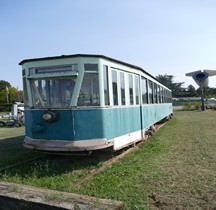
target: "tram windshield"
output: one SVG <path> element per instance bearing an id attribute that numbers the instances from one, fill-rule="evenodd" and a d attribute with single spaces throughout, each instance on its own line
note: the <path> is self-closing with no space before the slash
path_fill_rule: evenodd
<path id="1" fill-rule="evenodd" d="M 33 106 L 36 108 L 61 107 L 69 107 L 71 101 L 71 97 L 72 97 L 75 84 L 75 78 L 66 78 L 68 79 L 62 78 L 55 78 L 51 79 L 49 78 L 47 79 L 37 79 L 31 80 L 31 86 L 33 102 Z"/>

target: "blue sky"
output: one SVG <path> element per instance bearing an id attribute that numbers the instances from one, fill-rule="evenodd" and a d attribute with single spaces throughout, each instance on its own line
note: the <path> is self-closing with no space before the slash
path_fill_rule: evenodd
<path id="1" fill-rule="evenodd" d="M 21 66 L 17 65 L 21 60 L 32 58 L 82 53 L 101 54 L 139 66 L 143 68 L 154 76 L 167 74 L 174 75 L 174 82 L 185 82 L 185 88 L 190 84 L 197 87 L 194 81 L 190 77 L 186 77 L 184 73 L 201 69 L 209 69 L 216 70 L 216 0 L 210 0 L 105 0 L 0 0 L 0 25 L 1 29 L 0 38 L 1 65 L 0 80 L 4 80 L 10 82 L 12 86 L 22 89 Z M 209 87 L 216 87 L 216 76 L 210 79 Z"/>

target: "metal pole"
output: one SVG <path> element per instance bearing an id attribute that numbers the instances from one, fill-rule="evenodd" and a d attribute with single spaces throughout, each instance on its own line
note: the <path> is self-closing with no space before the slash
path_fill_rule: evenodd
<path id="1" fill-rule="evenodd" d="M 7 86 L 6 87 L 6 96 L 7 104 L 8 108 L 7 106 L 8 110 L 9 111 L 10 111 L 9 104 L 9 90 Z"/>
<path id="2" fill-rule="evenodd" d="M 205 110 L 204 101 L 203 87 L 203 83 L 201 82 L 200 82 L 201 96 L 201 101 L 202 105 L 201 106 L 201 110 L 204 111 Z"/>

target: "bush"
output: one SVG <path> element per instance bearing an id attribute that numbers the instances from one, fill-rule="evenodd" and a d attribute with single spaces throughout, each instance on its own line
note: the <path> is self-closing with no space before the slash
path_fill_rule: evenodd
<path id="1" fill-rule="evenodd" d="M 197 101 L 193 103 L 195 104 L 193 105 L 195 109 L 195 110 L 199 110 L 202 104 L 200 104 L 202 103 Z"/>
<path id="2" fill-rule="evenodd" d="M 195 101 L 193 102 L 188 102 L 184 103 L 184 105 L 183 109 L 186 110 L 199 110 L 201 106 L 201 102 Z"/>

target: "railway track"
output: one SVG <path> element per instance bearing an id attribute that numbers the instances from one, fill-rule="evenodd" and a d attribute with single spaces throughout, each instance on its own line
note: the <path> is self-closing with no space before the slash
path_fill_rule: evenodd
<path id="1" fill-rule="evenodd" d="M 123 202 L 114 200 L 106 199 L 101 199 L 73 193 L 64 192 L 45 189 L 28 186 L 12 183 L 0 182 L 1 193 L 0 197 L 0 201 L 1 205 L 5 204 L 5 207 L 8 208 L 8 200 L 10 200 L 10 205 L 18 207 L 16 205 L 24 206 L 28 205 L 33 206 L 37 209 L 37 205 L 43 204 L 49 208 L 59 207 L 60 210 L 64 205 L 64 209 L 91 209 L 93 205 L 101 207 L 93 209 L 122 209 Z M 82 168 L 86 166 L 93 166 L 94 168 L 88 171 L 87 175 L 78 181 L 71 184 L 71 187 L 78 189 L 84 186 L 85 182 L 109 167 L 115 162 L 127 155 L 131 152 L 140 147 L 148 138 L 148 137 L 142 141 L 140 141 L 128 148 L 120 151 L 115 152 L 109 151 L 96 151 L 86 158 L 83 156 L 77 159 L 82 164 L 78 167 Z M 70 172 L 70 170 L 77 170 L 77 168 L 69 167 L 75 163 L 70 161 L 74 159 L 70 156 L 66 156 L 49 154 L 43 154 L 36 157 L 0 168 L 0 174 L 8 170 L 25 165 L 35 163 L 43 166 L 50 161 L 50 167 L 53 163 L 57 166 L 66 161 L 68 168 L 64 171 Z M 60 202 L 57 200 L 47 200 L 46 197 L 51 195 L 58 195 L 65 199 Z M 149 133 L 149 136 L 153 134 L 162 127 L 165 123 L 152 127 Z M 103 165 L 98 166 L 101 161 Z"/>
<path id="2" fill-rule="evenodd" d="M 37 157 L 26 160 L 16 163 L 10 165 L 0 168 L 0 173 L 5 171 L 6 170 L 10 169 L 23 165 L 28 164 L 34 161 L 43 158 L 41 157 L 45 157 L 45 155 L 39 155 L 41 156 L 37 156 Z"/>
<path id="3" fill-rule="evenodd" d="M 148 139 L 149 136 L 155 134 L 153 133 L 157 131 L 166 123 L 161 123 L 163 124 L 158 124 L 151 128 L 151 131 L 147 137 L 147 138 L 143 139 L 143 140 L 138 142 L 126 150 L 124 151 L 123 149 L 122 152 L 119 154 L 117 154 L 113 157 L 104 162 L 100 168 L 92 169 L 87 176 L 73 185 L 73 187 L 77 188 L 81 188 L 84 183 L 84 182 L 88 180 L 94 176 L 107 168 L 111 165 L 116 161 L 122 158 L 131 152 L 135 149 L 139 148 L 140 145 Z"/>
<path id="4" fill-rule="evenodd" d="M 125 148 L 122 150 L 116 152 L 108 151 L 96 151 L 91 154 L 88 159 L 89 162 L 93 165 L 95 165 L 95 162 L 103 162 L 101 166 L 98 169 L 97 167 L 89 171 L 89 172 L 86 177 L 85 177 L 79 181 L 72 185 L 75 186 L 73 187 L 80 188 L 84 183 L 84 182 L 88 180 L 94 176 L 107 168 L 113 164 L 113 163 L 122 158 L 134 150 L 138 148 L 141 144 L 147 140 L 150 135 L 152 135 L 164 125 L 164 123 L 160 124 L 158 124 L 153 127 L 151 127 L 147 136 L 144 140 L 137 142 L 125 150 Z M 45 155 L 43 152 L 43 154 L 33 158 L 27 159 L 27 160 L 16 163 L 0 168 L 0 173 L 2 173 L 7 170 L 22 166 L 23 165 L 30 164 L 36 161 L 40 160 L 45 163 L 50 158 L 47 153 Z M 72 157 L 70 156 L 72 155 L 68 156 L 62 154 L 60 155 L 55 157 L 53 161 L 58 161 L 60 162 L 65 160 L 64 158 Z M 53 154 L 52 153 L 49 155 L 56 155 L 55 153 Z M 87 159 L 83 159 L 84 162 Z M 76 152 L 76 156 L 78 155 Z M 88 153 L 85 154 L 89 155 Z M 80 155 L 83 156 L 83 154 Z"/>

